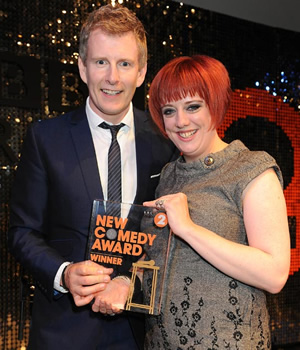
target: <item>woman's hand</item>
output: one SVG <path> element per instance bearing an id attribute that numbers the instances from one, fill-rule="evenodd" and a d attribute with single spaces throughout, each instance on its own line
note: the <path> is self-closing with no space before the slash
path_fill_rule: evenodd
<path id="1" fill-rule="evenodd" d="M 187 196 L 183 193 L 177 193 L 173 194 L 166 195 L 161 197 L 156 200 L 144 202 L 143 204 L 144 206 L 155 207 L 159 210 L 159 209 L 163 209 L 166 211 L 169 225 L 175 235 L 181 236 L 184 240 L 189 231 L 189 227 L 194 224 L 190 217 L 188 205 Z"/>

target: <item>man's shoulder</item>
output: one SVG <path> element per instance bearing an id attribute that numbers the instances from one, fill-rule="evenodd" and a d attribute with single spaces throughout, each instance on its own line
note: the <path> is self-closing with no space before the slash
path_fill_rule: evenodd
<path id="1" fill-rule="evenodd" d="M 153 121 L 148 111 L 143 111 L 134 107 L 133 111 L 134 113 L 134 121 L 135 127 L 138 132 L 144 131 L 145 132 L 150 132 L 150 134 L 154 134 L 160 137 L 162 135 L 157 127 Z"/>
<path id="2" fill-rule="evenodd" d="M 147 111 L 141 110 L 135 107 L 133 107 L 133 112 L 135 121 L 136 121 L 138 117 L 138 119 L 142 119 L 142 121 L 146 121 L 151 119 L 150 116 L 150 115 Z"/>
<path id="3" fill-rule="evenodd" d="M 135 131 L 136 137 L 137 149 L 140 148 L 144 151 L 147 149 L 151 149 L 152 154 L 158 157 L 164 163 L 168 162 L 172 160 L 177 159 L 179 152 L 171 141 L 162 134 L 156 125 L 153 121 L 150 115 L 147 111 L 142 111 L 134 108 Z"/>
<path id="4" fill-rule="evenodd" d="M 57 128 L 69 125 L 75 123 L 79 122 L 79 121 L 84 119 L 86 115 L 85 112 L 84 108 L 80 108 L 75 110 L 67 112 L 51 118 L 47 118 L 41 119 L 35 122 L 33 126 L 36 128 L 40 129 Z"/>

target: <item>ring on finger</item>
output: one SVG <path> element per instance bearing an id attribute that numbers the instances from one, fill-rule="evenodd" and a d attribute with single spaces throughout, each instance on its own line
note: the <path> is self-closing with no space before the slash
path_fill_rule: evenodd
<path id="1" fill-rule="evenodd" d="M 160 199 L 162 200 L 157 200 L 155 203 L 156 207 L 160 208 L 164 208 L 164 204 L 165 200 Z"/>

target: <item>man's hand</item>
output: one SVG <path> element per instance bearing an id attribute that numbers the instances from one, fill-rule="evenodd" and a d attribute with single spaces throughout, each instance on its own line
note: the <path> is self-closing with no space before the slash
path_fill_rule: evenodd
<path id="1" fill-rule="evenodd" d="M 95 312 L 100 312 L 103 314 L 111 315 L 112 316 L 117 313 L 121 313 L 125 306 L 129 291 L 130 282 L 129 278 L 128 281 L 124 279 L 118 277 L 110 281 L 104 290 L 100 292 L 95 295 L 95 300 L 92 309 Z"/>
<path id="2" fill-rule="evenodd" d="M 94 295 L 104 290 L 107 286 L 110 281 L 110 275 L 113 271 L 113 268 L 106 268 L 98 264 L 91 261 L 84 261 L 78 263 L 70 264 L 66 269 L 64 273 L 65 284 L 69 290 L 73 297 L 76 306 L 82 306 L 90 303 L 93 299 Z"/>

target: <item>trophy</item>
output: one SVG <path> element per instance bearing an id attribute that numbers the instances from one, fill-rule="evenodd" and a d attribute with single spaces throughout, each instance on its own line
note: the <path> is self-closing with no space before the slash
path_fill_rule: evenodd
<path id="1" fill-rule="evenodd" d="M 91 218 L 86 258 L 103 266 L 114 268 L 112 278 L 119 276 L 126 276 L 130 278 L 129 294 L 123 310 L 159 315 L 165 295 L 164 291 L 168 276 L 168 265 L 170 257 L 169 253 L 172 243 L 172 236 L 165 210 L 133 204 L 112 202 L 103 200 L 94 200 Z"/>

